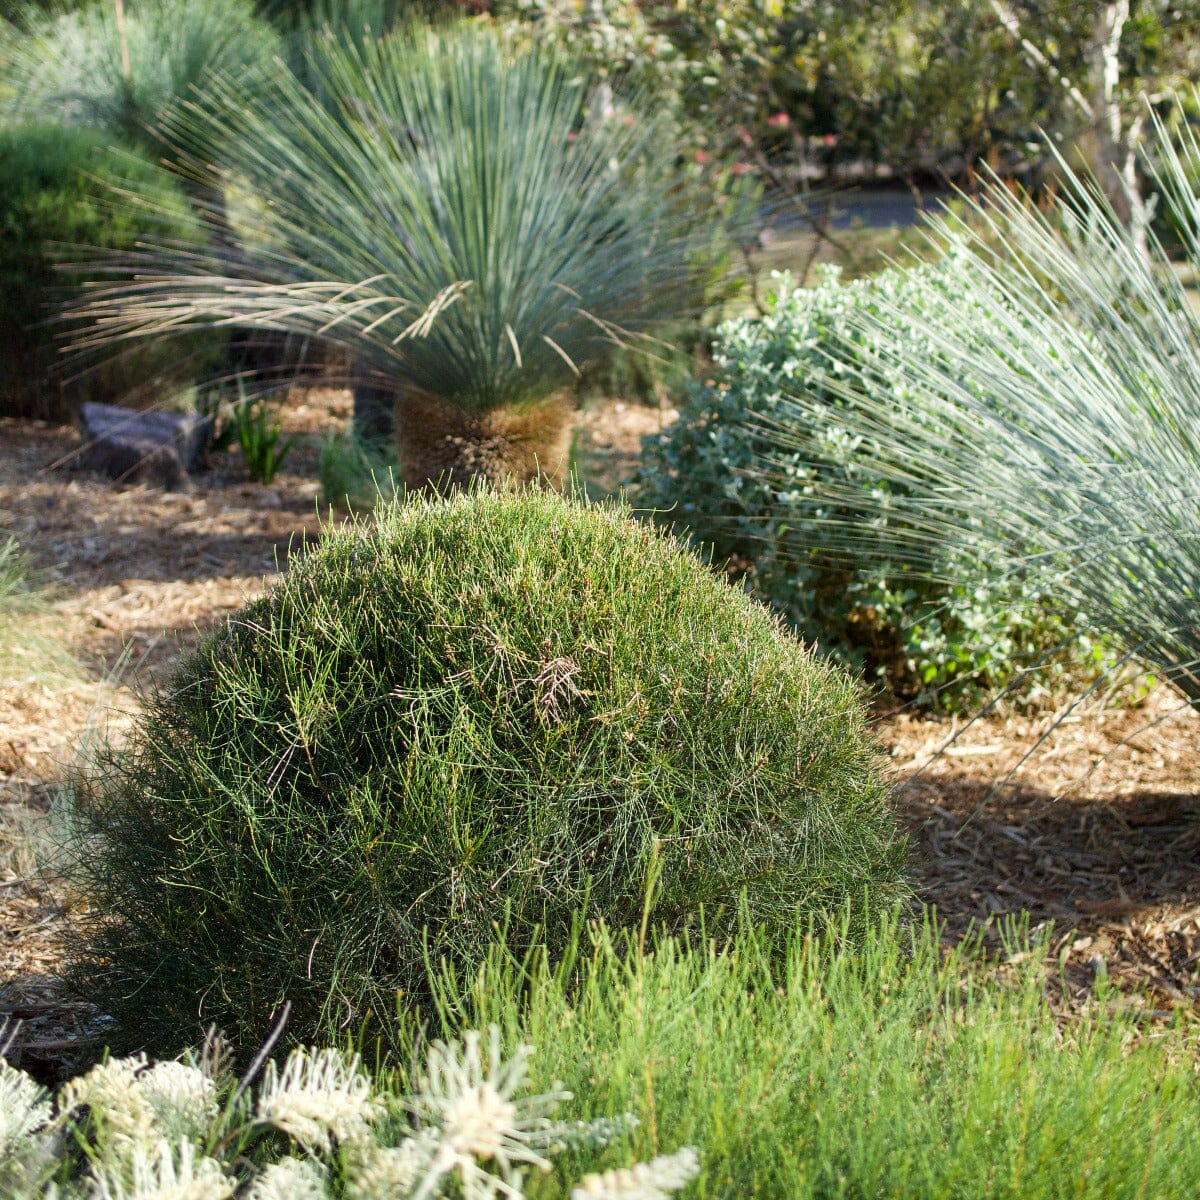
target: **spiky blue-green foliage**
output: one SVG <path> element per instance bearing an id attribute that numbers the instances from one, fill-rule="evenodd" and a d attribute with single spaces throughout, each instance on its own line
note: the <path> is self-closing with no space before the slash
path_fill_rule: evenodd
<path id="1" fill-rule="evenodd" d="M 969 229 L 941 222 L 933 232 L 948 251 L 938 268 L 946 284 L 941 302 L 920 312 L 898 300 L 857 314 L 848 331 L 858 360 L 869 345 L 870 360 L 843 375 L 841 426 L 875 446 L 871 468 L 894 487 L 873 497 L 830 480 L 820 494 L 830 504 L 854 502 L 862 516 L 831 531 L 846 555 L 879 562 L 901 554 L 933 576 L 961 586 L 998 569 L 1033 581 L 1041 592 L 1060 597 L 1085 623 L 1173 682 L 1193 704 L 1199 701 L 1200 526 L 1196 501 L 1200 480 L 1200 317 L 1179 275 L 1156 245 L 1144 257 L 1093 182 L 1060 165 L 1064 176 L 1056 205 L 1038 211 L 996 183 L 973 208 Z M 1195 230 L 1200 198 L 1194 187 L 1200 148 L 1191 135 L 1177 153 L 1160 133 L 1158 181 L 1170 218 L 1185 234 L 1194 269 L 1200 262 Z M 796 390 L 782 407 L 771 436 L 782 455 L 808 443 L 811 425 L 824 419 L 824 408 Z"/>
<path id="2" fill-rule="evenodd" d="M 696 308 L 723 252 L 720 224 L 691 186 L 667 124 L 644 95 L 617 96 L 611 115 L 593 109 L 587 78 L 551 48 L 517 48 L 487 27 L 402 30 L 382 39 L 317 38 L 307 63 L 311 88 L 281 71 L 263 92 L 242 105 L 219 103 L 234 96 L 217 83 L 209 87 L 218 104 L 174 113 L 168 135 L 182 146 L 226 145 L 226 170 L 253 198 L 233 219 L 244 252 L 237 263 L 207 254 L 203 246 L 154 245 L 137 260 L 140 282 L 103 292 L 87 310 L 96 339 L 124 338 L 222 323 L 297 332 L 344 346 L 385 384 L 420 389 L 474 412 L 545 397 L 615 341 Z"/>
<path id="3" fill-rule="evenodd" d="M 92 915 L 75 982 L 121 1023 L 121 1042 L 167 1047 L 211 1021 L 251 1049 L 285 999 L 292 1001 L 291 1036 L 360 1023 L 421 999 L 427 980 L 424 956 L 471 971 L 504 926 L 510 944 L 562 946 L 581 907 L 623 927 L 647 919 L 684 929 L 703 919 L 715 935 L 736 924 L 738 905 L 779 933 L 806 913 L 818 923 L 847 901 L 861 923 L 902 892 L 903 845 L 889 807 L 885 760 L 871 741 L 854 681 L 806 652 L 766 610 L 714 577 L 690 552 L 617 508 L 591 507 L 542 493 L 475 492 L 447 502 L 413 501 L 377 511 L 374 529 L 333 532 L 265 598 L 242 610 L 183 664 L 132 737 L 80 794 L 82 882 Z"/>
<path id="4" fill-rule="evenodd" d="M 23 35 L 13 38 L 5 70 L 12 88 L 8 107 L 24 120 L 55 120 L 62 123 L 95 126 L 128 142 L 149 143 L 168 155 L 171 147 L 156 135 L 157 123 L 172 106 L 197 96 L 209 73 L 217 70 L 233 81 L 251 79 L 277 49 L 279 39 L 255 14 L 253 0 L 130 0 L 120 21 L 113 3 L 95 1 L 44 18 L 28 12 Z"/>

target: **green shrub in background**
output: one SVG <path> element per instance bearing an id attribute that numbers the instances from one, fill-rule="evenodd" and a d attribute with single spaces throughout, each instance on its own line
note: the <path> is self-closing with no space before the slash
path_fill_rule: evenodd
<path id="1" fill-rule="evenodd" d="M 87 400 L 116 402 L 157 376 L 163 388 L 180 387 L 191 381 L 186 359 L 203 351 L 196 338 L 182 346 L 177 342 L 166 350 L 148 343 L 81 374 L 86 364 L 73 362 L 70 377 L 58 369 L 62 361 L 53 326 L 46 325 L 59 304 L 73 295 L 80 279 L 58 269 L 57 264 L 82 248 L 132 249 L 142 229 L 137 210 L 127 205 L 114 206 L 112 188 L 136 188 L 150 197 L 158 210 L 155 227 L 182 233 L 191 227 L 182 195 L 167 175 L 144 156 L 110 149 L 110 139 L 94 131 L 47 125 L 21 125 L 0 129 L 0 414 L 67 420 Z"/>
<path id="2" fill-rule="evenodd" d="M 870 428 L 849 429 L 840 390 L 847 375 L 858 374 L 879 392 L 881 409 L 893 402 L 920 412 L 921 391 L 883 374 L 862 373 L 874 347 L 849 333 L 863 314 L 905 309 L 932 321 L 948 305 L 953 285 L 936 265 L 891 272 L 843 285 L 832 267 L 812 290 L 795 289 L 787 275 L 776 276 L 777 289 L 765 316 L 732 319 L 717 330 L 710 379 L 687 387 L 676 424 L 647 438 L 634 490 L 638 504 L 654 508 L 736 574 L 824 654 L 886 680 L 896 694 L 949 708 L 969 707 L 1057 648 L 1069 646 L 1073 670 L 1091 662 L 1097 649 L 1071 632 L 1068 616 L 1040 592 L 973 564 L 969 585 L 930 581 L 907 560 L 902 521 L 891 514 L 891 502 L 905 494 L 902 477 L 885 478 L 875 468 L 876 441 Z M 840 552 L 843 528 L 868 521 L 879 527 L 881 544 L 893 539 L 892 552 L 853 565 Z M 804 421 L 789 421 L 785 440 L 775 425 L 785 417 L 790 394 L 804 395 L 808 407 Z M 875 333 L 878 340 L 906 337 L 902 323 Z"/>
<path id="3" fill-rule="evenodd" d="M 328 436 L 321 445 L 318 466 L 318 474 L 324 499 L 329 503 L 352 509 L 371 509 L 382 499 L 393 499 L 402 487 L 400 463 L 392 440 L 371 441 L 361 438 L 352 426 Z"/>
<path id="4" fill-rule="evenodd" d="M 713 935 L 732 929 L 740 909 L 777 931 L 806 915 L 818 921 L 850 899 L 859 925 L 902 892 L 903 845 L 888 804 L 884 760 L 871 741 L 854 681 L 802 650 L 768 611 L 719 581 L 687 550 L 617 508 L 587 506 L 542 493 L 474 493 L 449 502 L 414 501 L 377 510 L 373 531 L 333 532 L 265 598 L 248 606 L 182 664 L 125 749 L 110 754 L 80 791 L 80 880 L 93 917 L 74 982 L 119 1021 L 122 1043 L 176 1048 L 209 1021 L 251 1049 L 285 999 L 293 1003 L 290 1031 L 297 1039 L 366 1022 L 422 997 L 426 956 L 471 971 L 504 926 L 509 944 L 561 947 L 581 908 L 625 927 L 647 919 L 680 929 L 701 921 Z"/>

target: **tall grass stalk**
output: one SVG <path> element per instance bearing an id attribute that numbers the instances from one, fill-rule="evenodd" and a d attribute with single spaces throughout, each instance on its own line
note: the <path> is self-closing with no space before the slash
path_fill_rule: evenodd
<path id="1" fill-rule="evenodd" d="M 994 180 L 971 210 L 967 226 L 936 221 L 930 237 L 946 251 L 940 268 L 951 282 L 941 303 L 916 312 L 887 303 L 848 320 L 855 353 L 866 364 L 844 376 L 845 411 L 837 416 L 847 435 L 877 446 L 870 468 L 892 487 L 872 494 L 860 519 L 837 530 L 844 554 L 885 561 L 901 546 L 904 558 L 949 583 L 971 585 L 970 564 L 999 565 L 1080 613 L 1087 624 L 1173 683 L 1193 705 L 1200 705 L 1198 596 L 1200 592 L 1200 316 L 1159 244 L 1144 258 L 1094 182 L 1061 165 L 1062 185 L 1055 204 L 1039 210 Z M 1183 232 L 1193 267 L 1200 264 L 1196 227 L 1200 149 L 1193 134 L 1176 151 L 1159 128 L 1155 173 L 1168 216 Z M 782 451 L 803 445 L 806 425 L 828 419 L 827 409 L 798 393 L 789 398 L 772 433 Z M 834 487 L 826 499 L 865 506 L 862 491 L 840 496 Z"/>
<path id="2" fill-rule="evenodd" d="M 589 930 L 553 970 L 537 957 L 520 961 L 496 952 L 473 979 L 441 981 L 441 1036 L 476 1021 L 498 1023 L 511 1046 L 527 1040 L 538 1047 L 530 1085 L 541 1089 L 555 1080 L 574 1093 L 580 1118 L 614 1118 L 629 1111 L 639 1120 L 631 1135 L 608 1151 L 584 1150 L 572 1156 L 562 1177 L 531 1182 L 530 1196 L 564 1197 L 570 1175 L 684 1143 L 700 1147 L 701 1176 L 689 1196 L 826 1200 L 830 1197 L 1031 1200 L 1192 1196 L 1200 1182 L 1200 1149 L 1194 1136 L 1200 1101 L 1188 1039 L 1180 1029 L 1140 1039 L 1135 1013 L 1107 1006 L 1101 993 L 1089 1015 L 1061 1029 L 1044 998 L 1045 947 L 984 981 L 971 945 L 946 953 L 932 924 L 911 932 L 889 918 L 853 954 L 839 950 L 838 930 L 814 938 L 797 928 L 779 960 L 756 932 L 746 929 L 727 949 L 666 939 L 639 955 L 637 936 Z"/>

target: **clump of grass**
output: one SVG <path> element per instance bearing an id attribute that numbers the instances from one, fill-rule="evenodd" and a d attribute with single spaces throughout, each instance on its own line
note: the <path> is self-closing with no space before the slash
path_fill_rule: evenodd
<path id="1" fill-rule="evenodd" d="M 15 537 L 9 536 L 0 543 L 0 604 L 5 612 L 11 612 L 16 606 L 15 602 L 24 589 L 26 573 L 25 566 L 19 551 L 19 545 Z"/>
<path id="2" fill-rule="evenodd" d="M 243 396 L 233 410 L 233 422 L 242 455 L 251 477 L 265 486 L 272 482 L 297 439 L 287 438 L 282 440 L 282 424 L 279 412 L 264 400 L 251 400 Z"/>
<path id="3" fill-rule="evenodd" d="M 767 611 L 721 581 L 678 544 L 615 507 L 585 505 L 541 492 L 473 492 L 450 501 L 417 500 L 378 509 L 373 527 L 334 531 L 270 595 L 242 610 L 180 667 L 124 750 L 108 755 L 80 789 L 80 879 L 94 916 L 73 980 L 121 1023 L 123 1041 L 173 1048 L 199 1024 L 216 1021 L 243 1047 L 255 1042 L 280 1005 L 290 1000 L 294 1037 L 359 1025 L 424 997 L 429 960 L 472 971 L 501 932 L 512 945 L 562 946 L 581 907 L 622 927 L 648 921 L 681 930 L 703 920 L 714 933 L 731 929 L 740 904 L 771 929 L 788 930 L 800 914 L 818 922 L 850 898 L 860 925 L 900 893 L 903 846 L 889 805 L 885 761 L 870 737 L 854 681 L 806 652 Z"/>
<path id="4" fill-rule="evenodd" d="M 830 1197 L 952 1197 L 956 1200 L 1115 1200 L 1191 1196 L 1200 1180 L 1200 1147 L 1194 1135 L 1200 1108 L 1192 1039 L 1183 1027 L 1158 1028 L 1145 1037 L 1137 1010 L 1113 1003 L 1100 984 L 1088 1015 L 1062 1026 L 1045 998 L 1046 947 L 1014 936 L 1005 963 L 984 964 L 970 943 L 947 953 L 932 923 L 907 930 L 891 916 L 870 931 L 853 953 L 844 953 L 836 936 L 796 927 L 779 957 L 774 940 L 747 928 L 725 949 L 699 939 L 661 939 L 643 956 L 634 937 L 594 928 L 552 967 L 538 956 L 522 961 L 496 949 L 481 972 L 462 983 L 444 980 L 438 996 L 443 1033 L 479 1021 L 499 1024 L 509 1045 L 532 1040 L 540 1050 L 530 1069 L 534 1089 L 556 1081 L 574 1093 L 579 1116 L 594 1120 L 630 1112 L 638 1121 L 613 1151 L 585 1147 L 566 1161 L 568 1176 L 685 1143 L 701 1148 L 701 1174 L 688 1197 L 762 1197 L 783 1200 L 826 1200 Z M 547 1179 L 538 1197 L 564 1197 L 567 1187 Z"/>
<path id="5" fill-rule="evenodd" d="M 321 445 L 318 467 L 318 475 L 325 500 L 351 510 L 371 508 L 380 501 L 395 498 L 400 487 L 401 469 L 393 440 L 367 441 L 351 427 L 330 435 Z"/>

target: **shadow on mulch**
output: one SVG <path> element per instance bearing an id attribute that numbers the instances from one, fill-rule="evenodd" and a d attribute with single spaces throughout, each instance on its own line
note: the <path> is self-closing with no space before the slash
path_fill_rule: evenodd
<path id="1" fill-rule="evenodd" d="M 1005 927 L 1018 923 L 1049 930 L 1053 957 L 1062 968 L 1055 998 L 1072 1009 L 1088 1001 L 1101 974 L 1145 1008 L 1161 1013 L 1181 1007 L 1200 1014 L 1200 796 L 1145 790 L 1114 798 L 1058 796 L 1023 787 L 997 789 L 989 780 L 916 777 L 897 792 L 902 819 L 912 838 L 911 870 L 918 901 L 935 906 L 950 941 L 957 941 L 971 929 L 982 930 L 986 944 L 999 949 Z"/>

